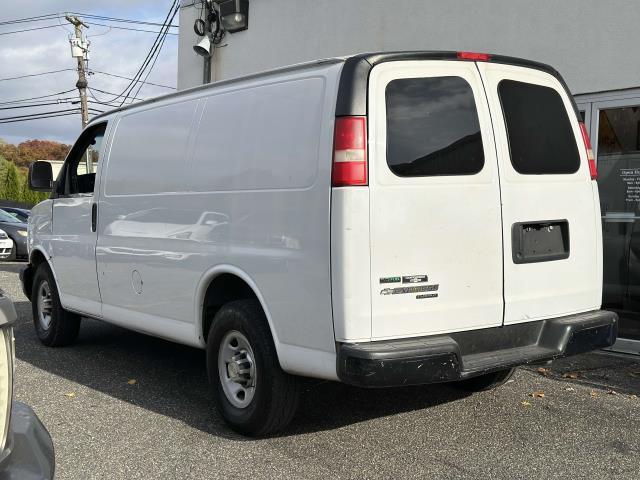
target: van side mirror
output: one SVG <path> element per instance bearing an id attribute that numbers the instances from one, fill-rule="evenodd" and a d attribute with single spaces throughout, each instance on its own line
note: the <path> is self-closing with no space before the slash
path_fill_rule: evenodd
<path id="1" fill-rule="evenodd" d="M 28 180 L 30 190 L 49 192 L 53 190 L 53 176 L 51 163 L 44 161 L 36 161 L 29 165 Z"/>

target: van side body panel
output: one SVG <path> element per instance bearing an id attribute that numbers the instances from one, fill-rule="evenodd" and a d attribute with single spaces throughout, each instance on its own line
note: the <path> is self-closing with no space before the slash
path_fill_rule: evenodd
<path id="1" fill-rule="evenodd" d="M 213 276 L 211 271 L 241 272 L 265 307 L 282 367 L 292 373 L 335 379 L 335 345 L 331 307 L 330 233 L 331 157 L 337 85 L 342 64 L 334 63 L 235 83 L 123 112 L 118 122 L 100 192 L 97 258 L 105 320 L 182 343 L 203 347 L 201 298 Z M 135 169 L 136 161 L 145 168 Z"/>
<path id="2" fill-rule="evenodd" d="M 336 342 L 370 341 L 371 332 L 370 247 L 370 196 L 368 187 L 344 187 L 333 189 L 332 196 L 331 227 L 331 256 L 333 311 L 333 317 Z"/>

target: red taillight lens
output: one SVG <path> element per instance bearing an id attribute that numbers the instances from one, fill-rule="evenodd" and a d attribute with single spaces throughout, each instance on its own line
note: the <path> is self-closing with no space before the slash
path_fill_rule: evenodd
<path id="1" fill-rule="evenodd" d="M 588 162 L 591 178 L 593 180 L 597 180 L 598 176 L 597 168 L 594 155 L 591 144 L 585 124 L 582 122 L 579 123 L 582 136 L 587 154 Z"/>
<path id="2" fill-rule="evenodd" d="M 367 150 L 366 117 L 357 117 L 337 117 L 335 125 L 334 148 L 332 179 L 332 186 L 338 186 L 367 185 Z"/>
<path id="3" fill-rule="evenodd" d="M 457 57 L 462 60 L 483 61 L 491 61 L 491 54 L 472 52 L 457 52 Z"/>

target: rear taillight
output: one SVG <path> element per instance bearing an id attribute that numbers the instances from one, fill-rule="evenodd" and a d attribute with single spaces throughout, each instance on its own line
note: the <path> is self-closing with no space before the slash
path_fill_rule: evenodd
<path id="1" fill-rule="evenodd" d="M 367 185 L 367 148 L 366 117 L 362 116 L 352 116 L 348 117 L 337 117 L 335 124 L 334 149 L 332 177 L 332 185 L 336 187 L 341 186 Z"/>
<path id="2" fill-rule="evenodd" d="M 587 154 L 588 163 L 590 174 L 592 180 L 596 180 L 598 177 L 597 168 L 594 155 L 588 133 L 585 124 L 582 122 L 579 123 L 582 136 Z"/>
<path id="3" fill-rule="evenodd" d="M 491 61 L 491 54 L 472 52 L 457 52 L 457 57 L 462 60 L 483 61 Z"/>

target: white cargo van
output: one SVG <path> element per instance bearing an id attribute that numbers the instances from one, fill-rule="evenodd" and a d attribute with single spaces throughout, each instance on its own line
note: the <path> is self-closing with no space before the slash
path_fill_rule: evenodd
<path id="1" fill-rule="evenodd" d="M 519 59 L 464 52 L 405 52 L 367 54 L 315 62 L 208 85 L 124 107 L 95 118 L 74 145 L 57 180 L 53 183 L 49 164 L 34 163 L 29 174 L 33 189 L 52 189 L 51 199 L 34 207 L 29 222 L 29 265 L 22 275 L 25 292 L 32 302 L 36 332 L 46 346 L 68 345 L 77 337 L 81 317 L 89 317 L 207 350 L 208 369 L 220 413 L 233 428 L 248 435 L 265 434 L 284 427 L 295 414 L 299 376 L 336 380 L 368 388 L 447 382 L 476 391 L 504 383 L 514 367 L 610 346 L 616 338 L 617 317 L 601 309 L 602 271 L 600 217 L 595 165 L 587 136 L 571 97 L 560 76 L 549 66 Z"/>

